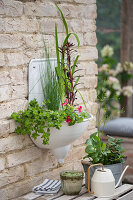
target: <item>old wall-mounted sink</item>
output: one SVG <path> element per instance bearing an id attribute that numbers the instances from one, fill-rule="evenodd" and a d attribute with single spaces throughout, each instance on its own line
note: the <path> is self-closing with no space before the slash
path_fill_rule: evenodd
<path id="1" fill-rule="evenodd" d="M 72 126 L 68 126 L 68 125 L 65 121 L 62 125 L 61 129 L 59 130 L 58 130 L 55 128 L 51 128 L 50 132 L 50 136 L 49 145 L 46 145 L 42 144 L 42 139 L 39 135 L 35 141 L 31 136 L 32 141 L 40 148 L 46 149 L 50 149 L 60 163 L 64 162 L 64 159 L 66 155 L 70 148 L 70 144 L 80 137 L 84 132 L 87 128 L 92 117 L 89 119 L 85 119 L 84 121 L 80 123 L 76 123 L 76 124 Z M 29 101 L 34 100 L 32 99 L 36 98 L 40 105 L 44 99 L 43 96 L 42 88 L 40 78 L 40 69 L 42 66 L 45 67 L 46 61 L 46 59 L 32 59 L 29 65 Z M 52 58 L 51 57 L 51 62 L 54 68 L 55 62 L 56 64 L 56 59 Z"/>

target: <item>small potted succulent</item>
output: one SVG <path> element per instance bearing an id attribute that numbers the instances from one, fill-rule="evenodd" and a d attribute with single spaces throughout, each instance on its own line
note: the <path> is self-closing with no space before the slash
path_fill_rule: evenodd
<path id="1" fill-rule="evenodd" d="M 66 170 L 67 171 L 64 171 L 60 173 L 61 183 L 62 190 L 64 194 L 69 195 L 74 195 L 79 194 L 80 190 L 81 191 L 83 180 L 83 172 L 79 171 L 73 171 L 75 170 L 70 171 Z"/>

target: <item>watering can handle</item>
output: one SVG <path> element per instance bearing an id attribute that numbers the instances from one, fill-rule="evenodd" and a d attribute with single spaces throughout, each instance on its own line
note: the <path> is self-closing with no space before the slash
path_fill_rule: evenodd
<path id="1" fill-rule="evenodd" d="M 127 165 L 121 175 L 118 181 L 118 182 L 115 187 L 116 189 L 118 187 L 122 179 L 122 178 L 126 171 L 129 166 L 130 165 Z"/>
<path id="2" fill-rule="evenodd" d="M 88 171 L 88 191 L 90 194 L 94 194 L 94 192 L 91 192 L 90 189 L 90 168 L 94 166 L 102 166 L 102 170 L 104 170 L 104 165 L 100 163 L 96 164 L 94 164 L 89 166 Z"/>

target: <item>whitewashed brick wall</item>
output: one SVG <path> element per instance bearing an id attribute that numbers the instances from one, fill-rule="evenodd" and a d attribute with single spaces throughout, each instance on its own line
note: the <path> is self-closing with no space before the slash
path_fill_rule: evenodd
<path id="1" fill-rule="evenodd" d="M 68 23 L 70 31 L 73 31 L 77 33 L 80 39 L 81 45 L 80 50 L 79 67 L 84 70 L 81 71 L 82 75 L 80 89 L 86 101 L 88 110 L 90 112 L 95 116 L 97 109 L 97 104 L 95 103 L 96 95 L 95 88 L 97 84 L 97 66 L 95 62 L 98 56 L 96 46 L 97 41 L 95 32 L 96 28 L 96 0 L 56 0 L 52 1 L 48 0 L 1 0 L 0 3 L 0 200 L 6 200 L 16 198 L 30 191 L 33 186 L 39 184 L 46 178 L 58 178 L 61 170 L 68 169 L 82 169 L 81 160 L 84 155 L 85 141 L 95 130 L 95 121 L 91 123 L 88 129 L 82 137 L 73 143 L 71 149 L 66 158 L 63 166 L 59 166 L 55 157 L 47 150 L 42 150 L 36 147 L 28 136 L 19 136 L 14 133 L 15 125 L 14 121 L 10 119 L 10 115 L 15 111 L 15 112 L 25 108 L 27 104 L 28 89 L 27 77 L 28 65 L 31 59 L 36 58 L 42 58 L 44 53 L 43 44 L 43 37 L 50 48 L 51 56 L 55 56 L 54 28 L 55 22 L 58 25 L 59 39 L 61 43 L 65 31 L 58 12 L 53 2 L 56 2 L 62 10 Z M 80 97 L 77 102 L 82 103 Z"/>

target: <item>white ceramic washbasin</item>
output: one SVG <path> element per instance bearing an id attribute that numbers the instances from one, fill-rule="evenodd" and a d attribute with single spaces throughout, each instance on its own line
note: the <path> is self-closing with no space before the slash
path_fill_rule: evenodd
<path id="1" fill-rule="evenodd" d="M 34 140 L 31 136 L 32 141 L 40 148 L 46 149 L 50 149 L 52 152 L 56 157 L 59 163 L 63 163 L 66 155 L 70 148 L 70 144 L 80 137 L 85 131 L 87 128 L 89 124 L 89 123 L 92 119 L 92 117 L 88 119 L 84 119 L 84 121 L 80 123 L 77 123 L 72 126 L 68 126 L 68 125 L 66 122 L 62 123 L 62 126 L 60 130 L 59 130 L 55 128 L 51 128 L 50 130 L 50 134 L 49 145 L 44 145 L 42 142 L 42 140 L 41 135 L 36 138 L 38 139 Z"/>

